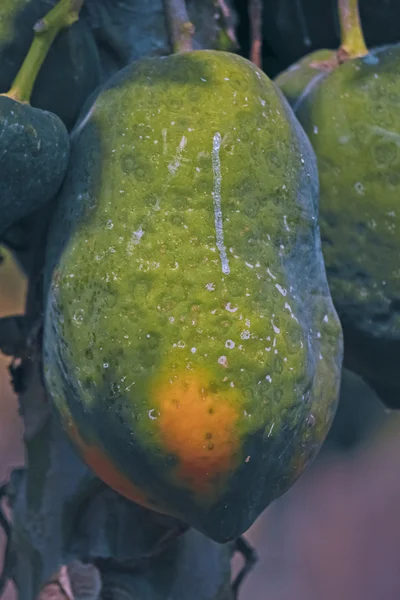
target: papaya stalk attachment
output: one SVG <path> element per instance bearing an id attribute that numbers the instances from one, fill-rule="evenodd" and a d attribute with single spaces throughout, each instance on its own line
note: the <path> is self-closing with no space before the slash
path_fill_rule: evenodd
<path id="1" fill-rule="evenodd" d="M 11 88 L 5 95 L 14 100 L 24 103 L 29 103 L 34 85 L 38 74 L 47 55 L 57 35 L 64 29 L 69 28 L 72 24 L 78 20 L 80 10 L 85 0 L 59 0 L 55 6 L 41 19 L 34 25 L 34 38 L 23 63 L 17 75 L 12 84 Z"/>
<path id="2" fill-rule="evenodd" d="M 368 50 L 365 42 L 360 19 L 358 4 L 358 0 L 338 0 L 338 5 L 341 35 L 341 44 L 338 53 L 338 62 L 340 63 L 350 59 L 364 56 L 368 54 Z"/>
<path id="3" fill-rule="evenodd" d="M 323 71 L 329 72 L 345 62 L 352 59 L 365 56 L 369 53 L 365 42 L 358 7 L 358 0 L 338 0 L 338 7 L 341 35 L 341 43 L 336 53 L 330 58 L 326 60 L 315 60 L 310 63 L 310 67 Z"/>
<path id="4" fill-rule="evenodd" d="M 195 30 L 193 25 L 190 21 L 188 14 L 185 0 L 163 0 L 165 18 L 173 52 L 176 53 L 180 53 L 190 51 L 193 49 L 192 38 Z"/>

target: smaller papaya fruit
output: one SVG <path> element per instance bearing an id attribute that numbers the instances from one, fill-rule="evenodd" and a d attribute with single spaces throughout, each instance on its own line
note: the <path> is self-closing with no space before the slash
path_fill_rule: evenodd
<path id="1" fill-rule="evenodd" d="M 342 43 L 337 55 L 339 59 L 330 71 L 303 78 L 304 69 L 288 71 L 275 81 L 289 97 L 298 118 L 313 146 L 317 157 L 320 186 L 320 221 L 323 251 L 331 293 L 343 327 L 345 340 L 345 366 L 363 377 L 387 406 L 400 408 L 400 379 L 398 373 L 398 358 L 400 354 L 400 182 L 400 130 L 397 117 L 400 93 L 400 44 L 368 50 L 365 45 L 356 4 L 352 3 L 349 10 L 341 9 Z M 346 28 L 346 18 L 351 29 Z"/>
<path id="2" fill-rule="evenodd" d="M 0 185 L 0 237 L 10 227 L 19 220 L 40 207 L 53 197 L 60 187 L 67 168 L 69 153 L 69 139 L 67 130 L 61 120 L 54 114 L 33 107 L 27 104 L 16 101 L 9 97 L 0 95 L 0 166 L 1 170 Z"/>
<path id="3" fill-rule="evenodd" d="M 269 504 L 290 487 L 316 455 L 332 422 L 339 391 L 342 354 L 342 332 L 327 285 L 318 226 L 318 181 L 314 153 L 291 108 L 273 83 L 249 61 L 230 53 L 206 50 L 136 61 L 108 81 L 74 131 L 70 164 L 49 233 L 46 263 L 46 308 L 44 342 L 45 379 L 57 413 L 84 460 L 106 483 L 132 500 L 180 519 L 221 543 L 240 536 Z"/>

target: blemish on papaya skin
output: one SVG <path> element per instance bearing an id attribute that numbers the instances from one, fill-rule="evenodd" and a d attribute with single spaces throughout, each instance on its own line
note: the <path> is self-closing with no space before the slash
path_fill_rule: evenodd
<path id="1" fill-rule="evenodd" d="M 158 420 L 159 433 L 166 452 L 172 453 L 178 457 L 178 463 L 174 471 L 174 475 L 178 481 L 200 496 L 212 498 L 237 464 L 240 447 L 240 439 L 236 427 L 239 415 L 236 405 L 237 391 L 233 390 L 215 391 L 215 387 L 210 385 L 210 378 L 209 374 L 191 373 L 182 373 L 172 383 L 166 378 L 158 383 L 153 394 L 160 416 Z"/>

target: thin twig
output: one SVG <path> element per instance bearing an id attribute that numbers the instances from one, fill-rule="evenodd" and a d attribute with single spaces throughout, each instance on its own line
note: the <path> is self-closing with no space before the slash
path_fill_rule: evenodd
<path id="1" fill-rule="evenodd" d="M 261 0 L 249 0 L 249 14 L 251 38 L 251 51 L 250 56 L 251 60 L 257 67 L 262 68 L 262 62 L 261 56 L 262 48 L 262 4 Z"/>
<path id="2" fill-rule="evenodd" d="M 234 600 L 237 600 L 239 596 L 239 591 L 242 584 L 245 579 L 249 574 L 252 570 L 257 562 L 258 558 L 256 553 L 253 547 L 249 544 L 245 538 L 241 536 L 235 540 L 234 550 L 242 555 L 244 561 L 244 565 L 236 577 L 232 584 L 232 592 Z"/>
<path id="3" fill-rule="evenodd" d="M 217 0 L 217 6 L 219 10 L 223 24 L 223 29 L 225 32 L 232 45 L 233 49 L 239 49 L 239 44 L 236 36 L 234 24 L 234 20 L 232 12 L 230 8 L 227 4 L 225 0 Z"/>
<path id="4" fill-rule="evenodd" d="M 189 18 L 185 0 L 163 0 L 165 16 L 170 39 L 173 52 L 184 52 L 193 50 L 192 39 L 194 32 L 194 27 Z"/>

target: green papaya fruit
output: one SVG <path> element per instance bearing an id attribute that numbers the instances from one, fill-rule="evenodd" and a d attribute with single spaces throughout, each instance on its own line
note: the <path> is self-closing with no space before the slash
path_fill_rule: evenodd
<path id="1" fill-rule="evenodd" d="M 331 293 L 343 326 L 346 346 L 345 364 L 363 377 L 389 406 L 400 407 L 400 379 L 398 375 L 398 358 L 400 350 L 400 130 L 397 117 L 400 103 L 400 44 L 373 49 L 364 57 L 351 59 L 320 78 L 299 96 L 296 106 L 296 115 L 310 139 L 317 156 L 320 184 L 320 221 L 323 250 Z"/>
<path id="2" fill-rule="evenodd" d="M 294 111 L 296 111 L 297 105 L 301 100 L 303 94 L 307 94 L 310 88 L 326 75 L 324 70 L 317 67 L 316 63 L 332 60 L 336 53 L 332 50 L 322 49 L 307 55 L 277 76 L 274 81 L 283 93 Z"/>
<path id="3" fill-rule="evenodd" d="M 249 61 L 230 53 L 205 50 L 137 61 L 112 78 L 103 88 L 74 131 L 70 164 L 49 235 L 46 263 L 46 308 L 44 342 L 45 379 L 57 413 L 87 464 L 110 486 L 137 503 L 181 519 L 220 543 L 236 537 L 246 530 L 270 502 L 289 488 L 318 452 L 332 421 L 339 391 L 342 354 L 342 331 L 330 296 L 322 256 L 318 222 L 318 180 L 314 152 L 288 104 L 272 82 Z"/>
<path id="4" fill-rule="evenodd" d="M 7 229 L 21 219 L 39 208 L 54 196 L 60 187 L 67 169 L 69 154 L 69 137 L 66 128 L 60 119 L 52 113 L 35 108 L 26 103 L 19 102 L 5 95 L 0 95 L 0 167 L 1 171 L 0 184 L 0 239 Z"/>
<path id="5" fill-rule="evenodd" d="M 68 29 L 61 32 L 55 41 L 36 80 L 31 100 L 32 105 L 57 114 L 70 130 L 84 102 L 89 95 L 101 82 L 101 68 L 98 52 L 91 28 L 85 19 L 80 19 Z M 35 23 L 47 13 L 54 1 L 42 0 L 1 0 L 0 8 L 0 93 L 8 91 L 27 53 L 33 38 L 33 30 Z"/>

